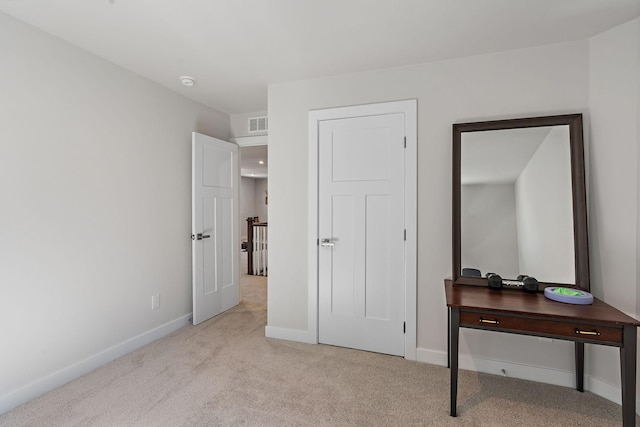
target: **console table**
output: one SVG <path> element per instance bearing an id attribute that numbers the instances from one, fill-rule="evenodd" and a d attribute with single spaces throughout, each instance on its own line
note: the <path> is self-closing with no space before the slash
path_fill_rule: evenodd
<path id="1" fill-rule="evenodd" d="M 549 300 L 540 292 L 534 294 L 512 289 L 492 290 L 487 287 L 463 285 L 454 285 L 450 279 L 445 279 L 446 302 L 449 309 L 449 347 L 448 351 L 451 380 L 451 404 L 450 415 L 456 417 L 457 395 L 459 327 L 469 328 L 569 340 L 575 342 L 576 386 L 577 391 L 583 391 L 584 363 L 584 344 L 588 343 L 619 347 L 620 351 L 623 427 L 635 427 L 636 371 L 637 327 L 640 323 L 611 306 L 595 298 L 592 305 L 572 305 Z"/>

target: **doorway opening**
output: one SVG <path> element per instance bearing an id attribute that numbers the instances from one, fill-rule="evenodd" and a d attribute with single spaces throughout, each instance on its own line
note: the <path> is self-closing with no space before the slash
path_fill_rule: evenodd
<path id="1" fill-rule="evenodd" d="M 241 266 L 243 274 L 262 276 L 268 276 L 268 153 L 267 136 L 253 137 L 235 138 L 231 140 L 239 145 L 240 169 L 240 204 L 239 208 L 240 242 L 243 258 L 246 254 L 246 265 Z"/>

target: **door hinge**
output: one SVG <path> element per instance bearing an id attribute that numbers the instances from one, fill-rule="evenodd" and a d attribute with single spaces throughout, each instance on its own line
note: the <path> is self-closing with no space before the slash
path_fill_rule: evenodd
<path id="1" fill-rule="evenodd" d="M 403 322 L 403 333 L 407 334 L 406 333 L 406 322 Z"/>
<path id="2" fill-rule="evenodd" d="M 407 144 L 407 139 L 405 135 L 404 140 L 404 148 L 406 148 Z"/>
<path id="3" fill-rule="evenodd" d="M 408 240 L 407 239 L 407 232 L 405 228 L 404 233 L 404 241 Z"/>
<path id="4" fill-rule="evenodd" d="M 321 245 L 320 244 L 320 240 L 318 237 L 317 242 L 317 246 Z"/>

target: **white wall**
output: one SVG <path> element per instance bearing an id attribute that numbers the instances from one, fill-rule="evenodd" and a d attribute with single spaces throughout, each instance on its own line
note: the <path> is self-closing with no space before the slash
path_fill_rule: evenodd
<path id="1" fill-rule="evenodd" d="M 588 41 L 575 42 L 447 61 L 269 86 L 270 155 L 270 268 L 268 306 L 268 324 L 271 330 L 290 331 L 292 337 L 307 331 L 307 246 L 299 244 L 300 236 L 306 236 L 308 225 L 308 181 L 307 177 L 308 141 L 307 127 L 309 110 L 316 109 L 414 98 L 418 99 L 418 299 L 417 342 L 421 359 L 446 363 L 446 312 L 443 278 L 451 275 L 451 127 L 453 123 L 485 119 L 585 111 L 588 100 Z M 532 337 L 463 331 L 461 343 L 463 358 L 470 347 L 475 358 L 495 359 L 572 371 L 572 351 L 562 343 L 542 343 Z"/>
<path id="2" fill-rule="evenodd" d="M 538 148 L 515 183 L 515 194 L 520 274 L 526 274 L 536 277 L 539 281 L 561 283 L 575 283 L 574 242 L 572 194 L 571 182 L 569 132 L 568 126 L 555 126 Z"/>
<path id="3" fill-rule="evenodd" d="M 461 186 L 461 262 L 463 268 L 468 267 L 480 269 L 483 277 L 490 272 L 497 273 L 504 279 L 515 279 L 522 271 L 519 265 L 518 234 L 516 219 L 516 198 L 514 184 L 473 184 Z"/>
<path id="4" fill-rule="evenodd" d="M 3 347 L 0 353 L 0 412 L 92 367 L 92 360 L 105 361 L 171 328 L 185 324 L 191 311 L 191 131 L 197 131 L 226 140 L 229 136 L 229 116 L 196 103 L 0 13 L 0 236 L 0 326 Z M 152 294 L 160 294 L 160 308 L 152 312 L 150 304 Z"/>
<path id="5" fill-rule="evenodd" d="M 267 135 L 268 132 L 255 132 L 249 133 L 248 128 L 248 119 L 252 117 L 267 116 L 267 111 L 260 111 L 256 112 L 247 113 L 239 114 L 232 114 L 230 117 L 230 127 L 231 137 L 243 137 L 250 136 Z"/>
<path id="6" fill-rule="evenodd" d="M 240 196 L 240 214 L 239 223 L 241 240 L 246 240 L 248 231 L 247 226 L 247 218 L 256 216 L 256 180 L 253 178 L 245 177 L 241 177 Z"/>
<path id="7" fill-rule="evenodd" d="M 589 230 L 592 292 L 610 304 L 632 315 L 638 316 L 640 303 L 638 288 L 640 262 L 638 252 L 640 213 L 638 209 L 640 189 L 638 173 L 640 136 L 638 128 L 640 124 L 639 92 L 640 84 L 640 18 L 591 38 L 589 43 L 590 61 L 589 103 L 591 112 L 590 129 L 590 173 Z M 613 349 L 594 348 L 587 360 L 587 368 L 604 381 L 617 387 L 620 383 L 617 362 L 610 362 L 618 359 L 617 351 Z"/>
<path id="8" fill-rule="evenodd" d="M 240 202 L 240 232 L 242 240 L 247 238 L 247 225 L 246 218 L 258 216 L 261 222 L 268 222 L 268 206 L 265 202 L 265 192 L 268 186 L 268 179 L 244 177 L 241 177 Z"/>
<path id="9" fill-rule="evenodd" d="M 268 188 L 268 179 L 264 178 L 255 178 L 255 198 L 256 214 L 260 219 L 261 222 L 268 222 L 268 204 L 266 203 L 265 196 L 267 196 L 266 192 Z"/>

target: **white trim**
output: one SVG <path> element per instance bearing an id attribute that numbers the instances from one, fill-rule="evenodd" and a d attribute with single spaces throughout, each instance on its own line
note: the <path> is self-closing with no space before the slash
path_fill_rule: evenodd
<path id="1" fill-rule="evenodd" d="M 190 324 L 191 313 L 145 332 L 77 362 L 20 387 L 0 397 L 0 414 L 6 412 L 35 398 L 82 376 L 112 361 Z"/>
<path id="2" fill-rule="evenodd" d="M 318 236 L 318 196 L 319 192 L 318 185 L 318 160 L 319 156 L 318 151 L 319 125 L 321 118 L 320 112 L 310 110 L 308 130 L 309 134 L 308 192 L 309 196 L 308 205 L 308 302 L 308 313 L 307 328 L 315 343 L 318 343 L 318 246 L 317 242 Z"/>
<path id="3" fill-rule="evenodd" d="M 459 365 L 460 369 L 497 375 L 501 375 L 501 369 L 505 369 L 506 376 L 521 379 L 571 388 L 575 388 L 575 372 L 541 367 L 497 360 L 479 358 L 466 355 L 459 355 Z M 593 393 L 617 404 L 621 405 L 621 389 L 589 375 L 585 374 L 584 383 L 585 390 Z M 417 348 L 417 361 L 442 366 L 447 366 L 447 356 L 446 351 L 440 351 Z M 636 400 L 636 414 L 640 414 L 640 396 Z"/>
<path id="4" fill-rule="evenodd" d="M 417 326 L 417 99 L 399 101 L 309 111 L 309 152 L 308 175 L 309 182 L 308 221 L 308 332 L 314 343 L 318 342 L 318 208 L 318 135 L 319 123 L 324 120 L 398 113 L 405 113 L 405 132 L 407 140 L 407 148 L 405 154 L 405 225 L 407 233 L 405 275 L 405 319 L 406 323 L 405 346 L 405 359 L 416 360 Z"/>
<path id="5" fill-rule="evenodd" d="M 255 135 L 257 136 L 252 136 L 238 137 L 230 138 L 230 142 L 236 143 L 240 147 L 257 146 L 268 145 L 268 135 Z"/>
<path id="6" fill-rule="evenodd" d="M 299 330 L 284 328 L 269 326 L 265 326 L 265 337 L 270 338 L 314 344 L 317 344 L 317 338 L 316 340 L 309 330 Z"/>
<path id="7" fill-rule="evenodd" d="M 440 366 L 447 366 L 447 355 L 446 351 L 439 351 L 422 348 L 417 348 L 416 353 L 417 356 L 416 361 Z"/>
<path id="8" fill-rule="evenodd" d="M 407 141 L 405 152 L 405 227 L 407 231 L 405 246 L 405 258 L 407 263 L 405 267 L 405 290 L 406 294 L 405 311 L 406 324 L 405 345 L 405 359 L 416 360 L 417 356 L 417 228 L 417 194 L 417 167 L 418 163 L 417 148 L 417 100 L 405 101 L 405 133 Z"/>

